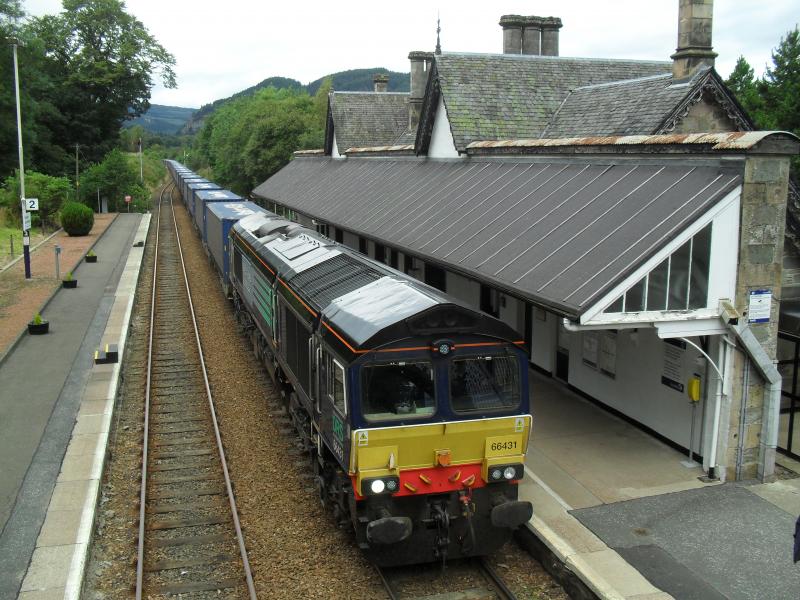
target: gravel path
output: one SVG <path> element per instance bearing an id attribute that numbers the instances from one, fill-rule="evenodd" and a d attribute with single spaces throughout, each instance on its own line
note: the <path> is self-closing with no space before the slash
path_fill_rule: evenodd
<path id="1" fill-rule="evenodd" d="M 68 271 L 76 269 L 88 249 L 94 245 L 117 215 L 116 214 L 95 214 L 94 226 L 88 236 L 70 237 L 63 230 L 31 254 L 31 279 L 26 281 L 24 275 L 24 263 L 21 259 L 11 267 L 0 273 L 0 357 L 5 354 L 10 346 L 43 304 L 62 283 L 55 278 L 55 256 L 54 249 L 57 243 L 62 249 L 60 261 L 62 278 Z"/>

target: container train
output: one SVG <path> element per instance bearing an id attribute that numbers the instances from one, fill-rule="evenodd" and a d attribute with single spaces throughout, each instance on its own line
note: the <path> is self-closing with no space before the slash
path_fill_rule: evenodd
<path id="1" fill-rule="evenodd" d="M 406 275 L 252 203 L 239 201 L 218 193 L 219 203 L 209 196 L 210 182 L 192 182 L 197 176 L 177 162 L 167 161 L 168 169 L 189 210 L 250 343 L 281 392 L 303 448 L 311 454 L 317 490 L 340 526 L 351 526 L 368 560 L 385 567 L 489 554 L 506 543 L 514 529 L 532 518 L 532 504 L 518 499 L 518 483 L 524 478 L 524 461 L 531 428 L 526 355 L 515 331 L 500 321 Z"/>

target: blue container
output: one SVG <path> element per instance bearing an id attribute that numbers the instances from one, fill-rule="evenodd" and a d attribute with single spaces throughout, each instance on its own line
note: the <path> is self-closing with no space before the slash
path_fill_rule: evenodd
<path id="1" fill-rule="evenodd" d="M 181 193 L 182 198 L 189 211 L 193 213 L 193 198 L 191 192 L 188 188 L 189 184 L 200 183 L 208 183 L 208 180 L 192 173 L 191 175 L 183 177 L 179 188 Z"/>
<path id="2" fill-rule="evenodd" d="M 229 233 L 233 225 L 240 219 L 255 213 L 262 213 L 267 212 L 256 204 L 250 201 L 230 202 L 213 202 L 205 204 L 206 220 L 206 243 L 210 254 L 221 276 L 223 283 L 223 287 L 227 290 L 229 279 Z"/>
<path id="3" fill-rule="evenodd" d="M 244 199 L 229 190 L 217 189 L 219 190 L 195 190 L 194 195 L 194 208 L 193 215 L 195 223 L 201 238 L 204 243 L 206 242 L 206 232 L 205 225 L 206 219 L 205 210 L 205 206 L 210 203 L 225 202 L 240 202 Z"/>
<path id="4" fill-rule="evenodd" d="M 187 206 L 191 206 L 193 213 L 194 206 L 196 201 L 195 194 L 197 191 L 204 190 L 218 190 L 223 188 L 217 184 L 209 181 L 203 180 L 201 181 L 192 181 L 185 184 Z"/>

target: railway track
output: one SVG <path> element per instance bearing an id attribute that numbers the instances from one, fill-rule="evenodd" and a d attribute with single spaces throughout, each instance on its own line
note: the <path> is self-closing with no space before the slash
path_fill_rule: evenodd
<path id="1" fill-rule="evenodd" d="M 159 200 L 148 350 L 136 582 L 136 598 L 190 594 L 194 597 L 256 598 L 255 591 L 211 395 L 170 195 L 164 187 Z"/>
<path id="2" fill-rule="evenodd" d="M 450 562 L 444 570 L 439 564 L 417 565 L 412 567 L 386 568 L 377 569 L 390 600 L 516 600 L 516 597 L 499 576 L 483 559 L 471 559 Z"/>

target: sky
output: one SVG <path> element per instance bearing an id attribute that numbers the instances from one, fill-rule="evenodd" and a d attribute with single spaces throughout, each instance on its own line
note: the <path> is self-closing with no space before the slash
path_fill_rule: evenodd
<path id="1" fill-rule="evenodd" d="M 157 84 L 153 89 L 150 103 L 195 108 L 231 95 L 272 76 L 291 77 L 305 84 L 328 74 L 350 69 L 382 67 L 401 72 L 409 71 L 408 53 L 413 50 L 434 50 L 437 14 L 440 18 L 442 51 L 492 53 L 502 53 L 502 31 L 498 23 L 501 15 L 513 14 L 561 17 L 563 24 L 560 34 L 560 56 L 668 60 L 677 44 L 678 0 L 495 0 L 491 2 L 468 0 L 405 0 L 397 3 L 380 0 L 306 0 L 302 2 L 266 0 L 225 0 L 216 3 L 193 0 L 127 0 L 126 7 L 176 59 L 177 89 L 167 89 Z M 715 68 L 726 78 L 742 54 L 760 76 L 771 61 L 771 53 L 786 33 L 797 26 L 800 15 L 797 0 L 717 0 L 714 6 L 713 46 L 718 55 Z M 29 15 L 55 14 L 61 11 L 61 0 L 22 0 Z"/>

